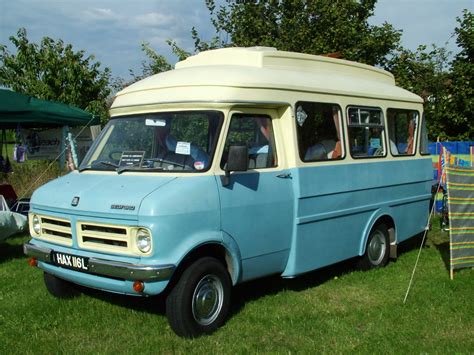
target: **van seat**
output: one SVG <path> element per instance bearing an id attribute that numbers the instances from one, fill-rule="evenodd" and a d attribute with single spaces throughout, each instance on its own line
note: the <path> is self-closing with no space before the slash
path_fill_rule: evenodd
<path id="1" fill-rule="evenodd" d="M 317 143 L 314 145 L 309 147 L 306 152 L 305 154 L 304 161 L 327 160 L 327 153 L 325 148 L 323 144 L 319 143 Z"/>

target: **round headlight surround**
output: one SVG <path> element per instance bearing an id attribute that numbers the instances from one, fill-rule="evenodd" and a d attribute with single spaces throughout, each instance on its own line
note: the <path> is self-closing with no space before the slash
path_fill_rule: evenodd
<path id="1" fill-rule="evenodd" d="M 136 245 L 138 250 L 143 253 L 149 253 L 151 250 L 152 244 L 152 240 L 150 232 L 147 229 L 141 228 L 137 230 L 136 239 Z"/>
<path id="2" fill-rule="evenodd" d="M 35 234 L 40 235 L 41 231 L 41 222 L 40 218 L 36 215 L 34 215 L 32 219 L 32 224 L 33 230 Z"/>

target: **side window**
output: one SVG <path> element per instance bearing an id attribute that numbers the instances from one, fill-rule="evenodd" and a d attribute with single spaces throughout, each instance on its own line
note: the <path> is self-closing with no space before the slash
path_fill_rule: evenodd
<path id="1" fill-rule="evenodd" d="M 342 159 L 344 154 L 342 139 L 342 131 L 341 112 L 338 105 L 333 104 L 305 102 L 297 102 L 296 107 L 297 134 L 299 154 L 302 161 L 307 162 Z"/>
<path id="2" fill-rule="evenodd" d="M 418 111 L 398 109 L 387 109 L 387 117 L 389 137 L 390 147 L 391 154 L 395 156 L 408 155 L 415 155 L 416 129 L 418 125 L 419 117 Z"/>
<path id="3" fill-rule="evenodd" d="M 383 115 L 381 109 L 377 108 L 359 107 L 348 107 L 348 126 L 349 142 L 351 155 L 355 158 L 377 157 L 386 156 L 386 152 L 384 140 L 384 132 Z"/>
<path id="4" fill-rule="evenodd" d="M 275 167 L 277 164 L 277 158 L 273 131 L 272 120 L 268 115 L 248 114 L 234 114 L 231 119 L 230 125 L 225 144 L 224 151 L 221 161 L 220 166 L 224 170 L 230 145 L 239 144 L 246 144 L 249 150 L 249 169 L 255 169 Z"/>

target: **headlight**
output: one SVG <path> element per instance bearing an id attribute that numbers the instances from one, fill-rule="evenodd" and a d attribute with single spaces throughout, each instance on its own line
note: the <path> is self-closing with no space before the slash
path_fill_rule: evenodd
<path id="1" fill-rule="evenodd" d="M 32 219 L 32 223 L 33 229 L 35 233 L 35 234 L 39 235 L 41 232 L 41 225 L 40 218 L 36 215 L 34 215 Z"/>
<path id="2" fill-rule="evenodd" d="M 136 240 L 136 244 L 138 249 L 143 253 L 147 253 L 151 250 L 152 240 L 151 236 L 148 230 L 144 229 L 139 229 L 137 233 Z"/>

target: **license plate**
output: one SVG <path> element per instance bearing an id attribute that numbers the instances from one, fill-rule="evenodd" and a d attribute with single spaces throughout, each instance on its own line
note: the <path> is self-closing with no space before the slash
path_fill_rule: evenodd
<path id="1" fill-rule="evenodd" d="M 57 252 L 53 252 L 53 260 L 56 265 L 67 268 L 80 271 L 88 271 L 88 258 L 86 258 L 69 254 Z"/>

